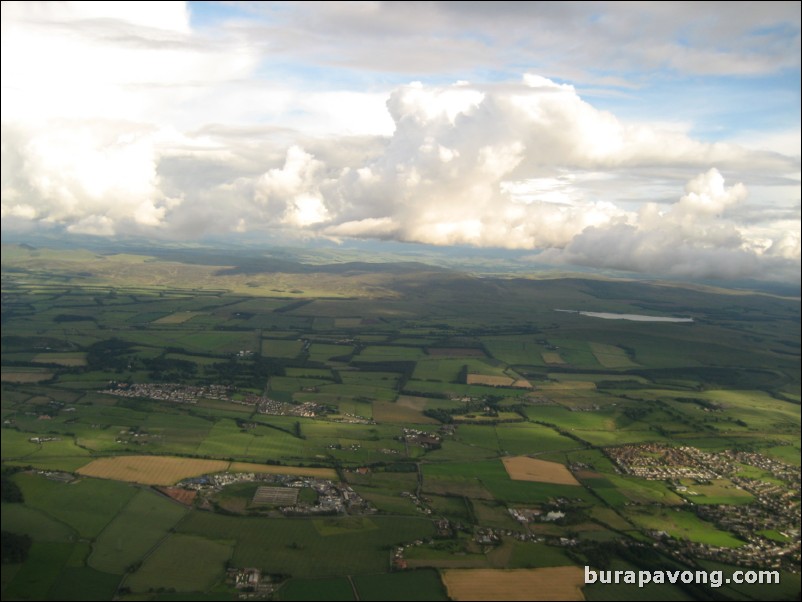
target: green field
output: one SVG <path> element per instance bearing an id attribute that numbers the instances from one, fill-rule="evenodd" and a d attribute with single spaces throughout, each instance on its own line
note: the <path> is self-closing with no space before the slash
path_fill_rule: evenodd
<path id="1" fill-rule="evenodd" d="M 431 522 L 423 519 L 396 517 L 372 517 L 369 523 L 344 523 L 333 526 L 323 535 L 310 520 L 258 519 L 217 516 L 207 513 L 194 513 L 178 527 L 180 532 L 209 538 L 235 542 L 232 560 L 237 566 L 255 566 L 274 572 L 280 572 L 300 577 L 311 577 L 378 572 L 385 571 L 389 561 L 387 546 L 431 535 L 433 531 Z"/>
<path id="2" fill-rule="evenodd" d="M 448 600 L 444 587 L 437 572 L 433 570 L 417 570 L 390 574 L 362 575 L 355 577 L 354 581 L 361 600 L 401 601 L 408 600 Z"/>
<path id="3" fill-rule="evenodd" d="M 185 510 L 173 502 L 153 492 L 142 489 L 138 493 L 100 534 L 96 540 L 88 564 L 93 568 L 106 573 L 121 574 L 147 554 L 185 514 Z"/>
<path id="4" fill-rule="evenodd" d="M 355 600 L 353 589 L 348 579 L 344 577 L 337 577 L 333 578 L 311 579 L 293 579 L 284 584 L 277 593 L 277 599 L 287 601 L 307 601 L 312 600 L 345 601 Z"/>
<path id="5" fill-rule="evenodd" d="M 125 584 L 134 592 L 145 592 L 160 589 L 182 592 L 205 592 L 224 579 L 224 566 L 231 556 L 231 548 L 230 544 L 193 535 L 175 534 L 170 536 L 146 559 L 142 565 L 125 580 Z"/>
<path id="6" fill-rule="evenodd" d="M 648 529 L 667 532 L 670 536 L 695 542 L 725 547 L 739 547 L 746 543 L 723 531 L 718 530 L 711 524 L 701 520 L 690 512 L 678 509 L 665 509 L 657 511 L 646 509 L 639 509 L 626 512 L 626 516 L 636 524 Z"/>
<path id="7" fill-rule="evenodd" d="M 95 538 L 112 520 L 136 493 L 135 489 L 125 484 L 109 481 L 87 478 L 75 483 L 66 484 L 49 480 L 39 475 L 21 473 L 14 476 L 26 500 L 26 505 L 41 511 L 48 516 L 73 528 L 83 537 Z"/>

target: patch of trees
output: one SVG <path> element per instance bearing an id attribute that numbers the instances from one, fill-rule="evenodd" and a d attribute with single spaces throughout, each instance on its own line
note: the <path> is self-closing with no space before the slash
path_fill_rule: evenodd
<path id="1" fill-rule="evenodd" d="M 395 463 L 389 463 L 384 465 L 384 472 L 408 473 L 417 472 L 417 466 L 415 463 L 407 462 L 397 462 Z"/>
<path id="2" fill-rule="evenodd" d="M 27 558 L 32 542 L 31 538 L 27 535 L 10 532 L 2 530 L 2 539 L 0 539 L 0 546 L 2 549 L 2 564 L 17 563 L 23 563 Z"/>
<path id="3" fill-rule="evenodd" d="M 116 338 L 106 340 L 97 342 L 90 345 L 87 349 L 87 363 L 92 369 L 125 370 L 130 362 L 130 355 L 136 344 L 130 342 L 121 340 Z"/>
<path id="4" fill-rule="evenodd" d="M 190 361 L 159 356 L 151 359 L 143 359 L 142 363 L 149 372 L 148 376 L 151 380 L 170 382 L 178 381 L 194 377 L 197 372 L 197 365 Z"/>
<path id="5" fill-rule="evenodd" d="M 722 406 L 719 404 L 702 398 L 692 397 L 674 397 L 673 400 L 680 403 L 692 403 L 697 405 L 705 409 L 712 410 L 721 410 Z"/>
<path id="6" fill-rule="evenodd" d="M 11 503 L 20 503 L 24 502 L 24 498 L 22 492 L 17 483 L 10 479 L 11 473 L 4 471 L 0 477 L 0 494 L 2 502 Z"/>
<path id="7" fill-rule="evenodd" d="M 70 314 L 59 314 L 53 318 L 53 321 L 57 323 L 73 322 L 86 321 L 91 321 L 96 322 L 96 318 L 91 316 L 78 315 Z"/>
<path id="8" fill-rule="evenodd" d="M 630 407 L 624 410 L 623 413 L 624 416 L 633 421 L 638 421 L 642 420 L 652 412 L 651 408 L 644 406 L 638 407 Z"/>

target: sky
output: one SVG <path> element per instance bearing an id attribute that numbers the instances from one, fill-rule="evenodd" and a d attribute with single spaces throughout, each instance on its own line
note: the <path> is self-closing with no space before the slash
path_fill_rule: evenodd
<path id="1" fill-rule="evenodd" d="M 558 266 L 575 265 L 682 278 L 759 279 L 795 283 L 800 281 L 800 3 L 683 2 L 2 2 L 2 232 L 45 232 L 106 237 L 139 236 L 168 241 L 244 240 L 262 243 L 366 239 L 519 250 L 521 259 Z"/>

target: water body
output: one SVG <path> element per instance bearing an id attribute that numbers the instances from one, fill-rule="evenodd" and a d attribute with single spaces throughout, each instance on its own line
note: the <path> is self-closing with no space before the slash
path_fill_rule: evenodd
<path id="1" fill-rule="evenodd" d="M 570 313 L 575 313 L 586 316 L 614 320 L 623 320 L 647 322 L 661 322 L 684 323 L 694 322 L 693 318 L 684 318 L 656 316 L 633 314 L 626 314 L 603 312 L 594 312 L 571 310 L 556 309 L 555 311 Z"/>

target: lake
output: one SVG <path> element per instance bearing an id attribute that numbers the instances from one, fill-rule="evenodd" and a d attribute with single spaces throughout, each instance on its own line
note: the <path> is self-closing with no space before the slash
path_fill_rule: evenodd
<path id="1" fill-rule="evenodd" d="M 691 318 L 666 317 L 635 314 L 627 314 L 603 312 L 595 312 L 557 309 L 555 311 L 570 313 L 577 313 L 581 315 L 605 319 L 622 320 L 649 322 L 665 322 L 684 323 L 693 322 L 695 321 Z"/>

